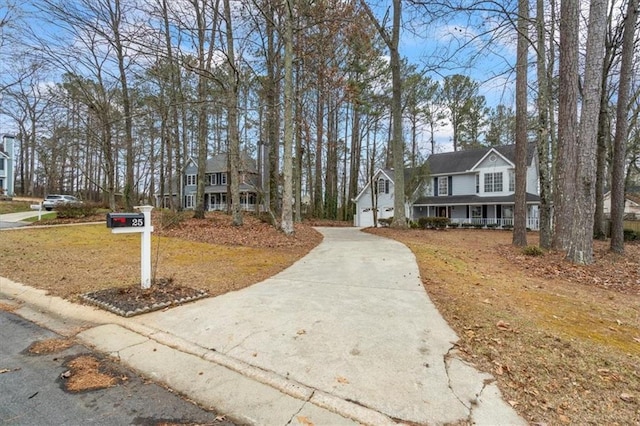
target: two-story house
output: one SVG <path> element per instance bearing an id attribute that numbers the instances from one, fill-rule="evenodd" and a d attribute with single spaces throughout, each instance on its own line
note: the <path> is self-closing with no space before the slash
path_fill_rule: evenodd
<path id="1" fill-rule="evenodd" d="M 4 195 L 10 197 L 14 195 L 15 176 L 14 171 L 15 155 L 14 142 L 14 136 L 8 134 L 4 134 L 0 143 L 0 195 Z"/>
<path id="2" fill-rule="evenodd" d="M 427 160 L 427 170 L 429 175 L 423 191 L 406 204 L 406 213 L 409 219 L 416 220 L 422 217 L 448 217 L 454 223 L 498 224 L 498 226 L 513 225 L 515 193 L 515 144 L 488 148 L 489 147 L 431 155 Z M 527 226 L 532 229 L 538 229 L 538 213 L 540 201 L 538 187 L 538 166 L 535 145 L 530 144 L 527 154 L 527 180 L 526 184 L 527 218 Z M 393 171 L 379 170 L 373 178 L 376 186 L 378 218 L 393 217 Z M 357 212 L 354 222 L 356 226 L 373 226 L 370 184 L 356 198 Z"/>
<path id="3" fill-rule="evenodd" d="M 217 154 L 207 160 L 205 174 L 205 191 L 204 200 L 205 210 L 226 210 L 229 194 L 229 167 L 227 154 Z M 256 211 L 259 186 L 259 177 L 255 161 L 246 153 L 242 153 L 239 173 L 240 199 L 242 209 L 246 211 Z M 172 185 L 172 194 L 176 200 L 181 196 L 181 206 L 185 209 L 195 209 L 196 205 L 197 184 L 199 172 L 196 159 L 189 158 L 180 177 L 180 182 Z M 168 206 L 168 193 L 162 205 Z M 178 187 L 182 188 L 180 194 L 176 192 Z"/>

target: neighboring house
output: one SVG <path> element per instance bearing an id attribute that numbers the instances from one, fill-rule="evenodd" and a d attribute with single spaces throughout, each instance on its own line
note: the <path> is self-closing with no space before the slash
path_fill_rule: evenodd
<path id="1" fill-rule="evenodd" d="M 429 175 L 421 193 L 413 194 L 405 208 L 408 219 L 417 220 L 421 217 L 448 217 L 454 223 L 495 224 L 499 226 L 513 226 L 515 178 L 515 144 L 506 146 L 490 147 L 430 155 L 427 161 L 426 169 Z M 527 219 L 527 226 L 532 229 L 538 229 L 538 213 L 540 200 L 538 189 L 538 167 L 534 144 L 530 144 L 527 154 L 527 181 L 526 185 Z M 378 218 L 393 217 L 394 172 L 389 170 L 377 170 L 373 180 L 377 195 Z M 369 183 L 355 200 L 357 207 L 357 212 L 353 222 L 357 226 L 373 226 L 371 189 Z M 410 172 L 404 171 L 406 177 Z"/>
<path id="2" fill-rule="evenodd" d="M 15 157 L 14 136 L 6 134 L 2 136 L 0 144 L 0 195 L 4 195 L 10 197 L 14 196 L 15 175 L 14 172 Z"/>
<path id="3" fill-rule="evenodd" d="M 640 217 L 640 194 L 636 193 L 625 193 L 624 215 L 630 218 L 636 218 Z M 611 192 L 609 191 L 604 194 L 603 201 L 603 210 L 605 215 L 611 215 Z"/>
<path id="4" fill-rule="evenodd" d="M 229 191 L 229 168 L 226 154 L 219 154 L 207 159 L 205 174 L 205 194 L 204 198 L 205 210 L 226 210 Z M 258 196 L 259 180 L 255 161 L 248 154 L 244 153 L 241 156 L 241 164 L 239 172 L 240 186 L 240 200 L 242 209 L 248 211 L 255 211 Z M 190 158 L 184 168 L 184 172 L 180 177 L 180 184 L 173 183 L 171 194 L 176 201 L 182 195 L 181 207 L 185 209 L 195 209 L 198 177 L 199 172 L 196 159 Z M 168 208 L 170 195 L 166 194 L 162 205 Z M 182 191 L 178 193 L 177 188 L 182 187 Z"/>

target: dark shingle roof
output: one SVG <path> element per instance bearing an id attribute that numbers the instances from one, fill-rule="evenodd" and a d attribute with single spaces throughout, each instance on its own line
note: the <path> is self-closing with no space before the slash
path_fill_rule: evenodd
<path id="1" fill-rule="evenodd" d="M 211 173 L 228 172 L 227 153 L 215 155 L 207 160 L 206 173 Z M 249 156 L 249 154 L 245 152 L 240 154 L 241 161 L 240 170 L 243 171 L 253 173 L 257 173 L 257 168 L 255 160 Z"/>
<path id="2" fill-rule="evenodd" d="M 474 149 L 435 154 L 430 155 L 427 160 L 430 174 L 435 175 L 465 172 L 469 170 L 481 160 L 489 151 L 492 147 L 483 147 Z M 515 162 L 515 144 L 507 145 L 493 147 L 498 152 L 514 164 Z M 527 164 L 531 164 L 532 159 L 535 152 L 535 144 L 530 143 L 527 151 Z"/>

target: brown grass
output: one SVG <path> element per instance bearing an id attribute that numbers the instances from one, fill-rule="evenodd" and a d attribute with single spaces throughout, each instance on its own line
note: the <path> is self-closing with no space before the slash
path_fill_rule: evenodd
<path id="1" fill-rule="evenodd" d="M 261 226 L 256 219 L 247 218 L 247 226 L 239 229 L 222 226 L 215 221 L 220 219 L 218 214 L 197 226 L 166 232 L 157 229 L 152 238 L 152 274 L 158 278 L 170 278 L 176 285 L 207 290 L 211 297 L 243 288 L 272 276 L 295 262 L 321 241 L 321 236 L 309 227 L 297 227 L 295 238 L 289 238 L 265 224 Z M 140 234 L 113 234 L 103 225 L 84 225 L 7 231 L 2 233 L 4 255 L 0 257 L 0 269 L 6 278 L 46 290 L 51 294 L 77 301 L 80 294 L 110 288 L 126 287 L 140 284 Z M 233 239 L 241 238 L 251 241 L 252 247 L 233 244 Z"/>
<path id="2" fill-rule="evenodd" d="M 566 263 L 558 253 L 550 253 L 534 258 L 521 256 L 517 249 L 510 247 L 511 233 L 499 231 L 455 230 L 443 231 L 396 231 L 388 229 L 379 229 L 372 232 L 399 240 L 409 246 L 416 255 L 425 287 L 436 305 L 461 338 L 458 347 L 462 355 L 481 369 L 495 375 L 505 398 L 532 424 L 617 425 L 640 424 L 640 298 L 635 287 L 615 287 L 611 289 L 593 283 L 600 268 L 604 276 L 611 275 L 611 264 L 616 268 L 635 268 L 640 252 L 637 246 L 628 246 L 628 256 L 612 264 L 610 256 L 600 256 L 596 266 L 578 267 Z M 530 243 L 536 243 L 536 234 L 529 234 Z M 596 243 L 599 253 L 603 251 L 600 243 Z"/>

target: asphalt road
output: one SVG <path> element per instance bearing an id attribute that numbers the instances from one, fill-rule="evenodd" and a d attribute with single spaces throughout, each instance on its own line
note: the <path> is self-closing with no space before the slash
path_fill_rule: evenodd
<path id="1" fill-rule="evenodd" d="M 143 379 L 113 360 L 104 360 L 111 374 L 127 378 L 116 386 L 105 389 L 73 393 L 66 390 L 61 376 L 68 368 L 65 363 L 81 354 L 92 354 L 89 349 L 78 344 L 59 352 L 42 355 L 29 354 L 26 350 L 33 342 L 61 336 L 9 312 L 0 309 L 0 425 L 160 425 L 198 424 L 203 425 L 234 425 L 229 421 L 220 418 L 215 412 L 206 411 L 183 399 L 163 387 Z"/>

